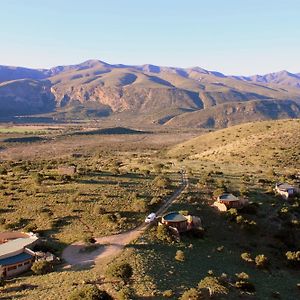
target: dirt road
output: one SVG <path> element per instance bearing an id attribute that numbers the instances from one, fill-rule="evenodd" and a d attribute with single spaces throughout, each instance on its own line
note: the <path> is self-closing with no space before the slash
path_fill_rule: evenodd
<path id="1" fill-rule="evenodd" d="M 149 225 L 144 223 L 132 230 L 124 233 L 108 236 L 96 238 L 96 245 L 100 245 L 97 250 L 90 252 L 82 252 L 85 246 L 83 242 L 79 242 L 72 244 L 65 249 L 62 254 L 62 257 L 68 265 L 79 265 L 94 264 L 101 259 L 106 258 L 110 256 L 114 256 L 120 253 L 124 247 L 131 242 L 139 237 L 145 230 Z M 182 175 L 182 181 L 181 185 L 156 213 L 157 216 L 161 215 L 167 210 L 174 200 L 176 200 L 187 186 L 188 182 L 187 177 L 184 172 Z"/>

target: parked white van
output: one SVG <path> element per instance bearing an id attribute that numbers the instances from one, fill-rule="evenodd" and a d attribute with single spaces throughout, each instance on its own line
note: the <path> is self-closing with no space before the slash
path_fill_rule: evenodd
<path id="1" fill-rule="evenodd" d="M 148 215 L 145 220 L 145 223 L 150 223 L 154 221 L 156 217 L 156 214 L 154 213 L 152 213 Z"/>

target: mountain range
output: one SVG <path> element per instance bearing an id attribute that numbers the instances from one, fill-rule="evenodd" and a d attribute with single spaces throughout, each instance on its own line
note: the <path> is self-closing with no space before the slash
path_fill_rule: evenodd
<path id="1" fill-rule="evenodd" d="M 219 128 L 246 122 L 260 120 L 300 117 L 300 73 L 295 74 L 284 71 L 264 75 L 244 76 L 237 76 L 225 75 L 219 72 L 205 70 L 199 67 L 187 68 L 164 67 L 152 65 L 133 66 L 118 64 L 109 64 L 99 60 L 89 60 L 80 64 L 65 66 L 59 66 L 49 69 L 33 69 L 18 67 L 0 66 L 0 117 L 23 115 L 38 115 L 49 116 L 58 120 L 109 118 L 131 122 L 135 121 L 166 126 L 200 127 Z"/>

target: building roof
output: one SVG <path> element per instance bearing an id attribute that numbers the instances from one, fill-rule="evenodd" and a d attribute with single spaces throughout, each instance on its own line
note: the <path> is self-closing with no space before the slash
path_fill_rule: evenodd
<path id="1" fill-rule="evenodd" d="M 277 187 L 282 190 L 294 189 L 295 188 L 287 183 L 277 183 Z"/>
<path id="2" fill-rule="evenodd" d="M 0 244 L 0 260 L 1 258 L 1 257 L 10 253 L 13 253 L 20 250 L 24 249 L 24 248 L 29 246 L 33 243 L 38 240 L 38 237 L 37 237 L 33 235 L 33 236 L 26 238 L 19 238 L 5 242 L 7 243 Z"/>
<path id="3" fill-rule="evenodd" d="M 225 193 L 221 195 L 218 198 L 219 200 L 224 201 L 238 201 L 239 199 L 235 196 L 233 194 Z"/>
<path id="4" fill-rule="evenodd" d="M 180 222 L 187 221 L 187 218 L 178 212 L 171 212 L 163 216 L 163 218 L 165 221 L 172 222 Z"/>
<path id="5" fill-rule="evenodd" d="M 32 258 L 32 255 L 29 254 L 25 252 L 22 253 L 8 258 L 0 259 L 0 266 L 5 266 L 19 263 Z"/>

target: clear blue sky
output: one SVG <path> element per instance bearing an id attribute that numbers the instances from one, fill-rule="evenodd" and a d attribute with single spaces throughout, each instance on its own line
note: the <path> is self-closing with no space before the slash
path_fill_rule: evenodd
<path id="1" fill-rule="evenodd" d="M 78 63 L 88 59 L 99 59 L 110 63 L 141 64 L 149 63 L 163 65 L 184 67 L 197 66 L 230 74 L 245 74 L 264 73 L 286 69 L 292 72 L 300 72 L 300 0 L 294 0 L 94 0 L 0 0 L 0 64 L 33 67 L 51 67 L 57 65 Z"/>

